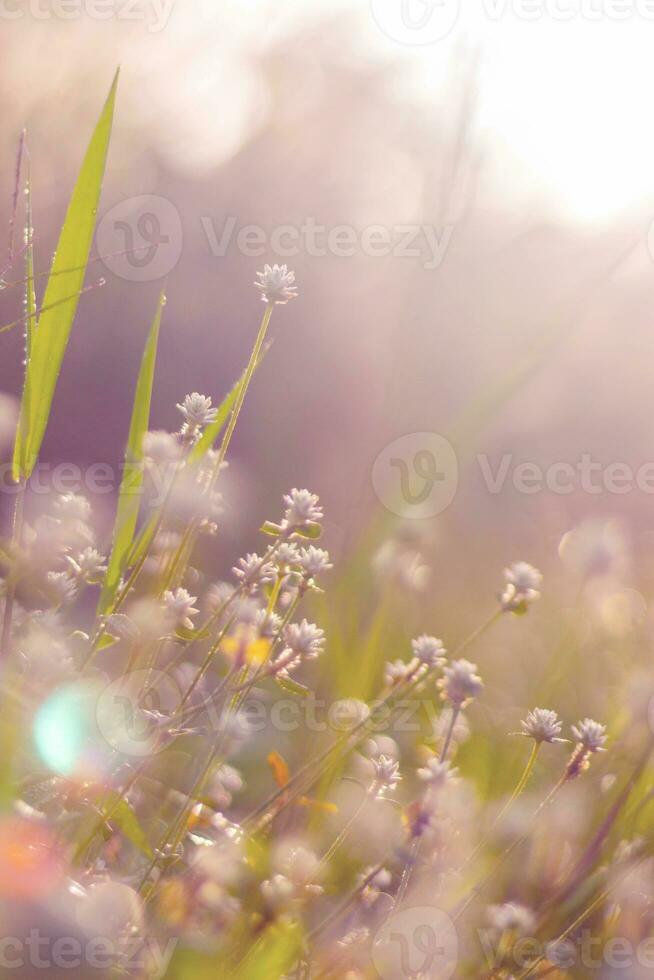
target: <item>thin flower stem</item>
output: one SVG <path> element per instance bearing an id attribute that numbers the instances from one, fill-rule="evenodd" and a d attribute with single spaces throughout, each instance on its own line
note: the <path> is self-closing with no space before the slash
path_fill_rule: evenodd
<path id="1" fill-rule="evenodd" d="M 520 778 L 511 795 L 493 821 L 489 829 L 482 839 L 468 856 L 460 867 L 458 873 L 462 872 L 486 846 L 490 840 L 493 831 L 510 810 L 513 805 L 523 792 L 528 783 L 534 768 L 542 743 L 536 741 L 533 746 L 530 755 Z"/>
<path id="2" fill-rule="evenodd" d="M 2 633 L 0 640 L 0 657 L 5 658 L 11 653 L 11 636 L 13 612 L 15 600 L 16 586 L 15 574 L 12 574 L 8 583 L 5 600 Z M 15 499 L 12 526 L 12 551 L 15 559 L 21 545 L 24 514 L 24 507 L 26 487 L 25 481 L 21 479 Z"/>
<path id="3" fill-rule="evenodd" d="M 367 734 L 369 718 L 365 717 L 353 727 L 298 770 L 284 787 L 277 789 L 258 807 L 245 818 L 244 825 L 258 819 L 284 795 L 285 799 L 283 806 L 289 805 L 300 793 L 307 791 L 319 777 L 322 764 L 337 750 L 343 748 L 354 748 Z M 425 673 L 407 677 L 383 696 L 377 707 L 383 709 L 400 695 L 407 695 L 424 682 L 435 672 L 436 668 L 431 668 Z M 496 611 L 455 648 L 452 657 L 456 658 L 477 639 L 496 623 L 503 613 L 501 609 Z M 312 776 L 305 786 L 297 787 L 308 776 Z M 354 737 L 352 745 L 346 745 Z M 311 775 L 313 770 L 317 770 L 317 774 Z M 288 792 L 294 788 L 293 794 Z"/>
<path id="4" fill-rule="evenodd" d="M 370 791 L 366 791 L 358 805 L 320 861 L 313 880 L 319 877 L 322 872 L 326 868 L 333 857 L 346 840 L 349 833 L 357 821 L 371 797 Z"/>
<path id="5" fill-rule="evenodd" d="M 541 813 L 553 800 L 560 790 L 567 782 L 569 777 L 566 770 L 534 812 L 529 823 L 528 830 L 509 845 L 501 855 L 485 877 L 473 888 L 468 897 L 454 915 L 452 920 L 457 921 L 469 907 L 495 875 L 499 869 L 513 852 L 520 846 L 528 840 L 530 832 Z"/>
<path id="6" fill-rule="evenodd" d="M 442 763 L 446 760 L 449 749 L 457 721 L 461 711 L 461 705 L 457 705 L 453 707 L 450 722 L 440 755 L 439 761 Z"/>
<path id="7" fill-rule="evenodd" d="M 213 490 L 226 457 L 252 378 L 261 354 L 272 315 L 274 304 L 268 303 L 264 312 L 252 352 L 236 397 L 234 405 L 218 452 L 211 480 L 209 486 L 209 493 Z M 190 557 L 196 540 L 198 528 L 198 520 L 191 521 L 184 534 L 177 551 L 172 560 L 169 574 L 164 588 L 170 588 L 175 582 L 180 580 L 182 567 Z"/>

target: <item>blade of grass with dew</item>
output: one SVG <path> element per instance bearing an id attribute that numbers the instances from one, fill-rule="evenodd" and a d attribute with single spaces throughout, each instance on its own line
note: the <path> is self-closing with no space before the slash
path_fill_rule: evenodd
<path id="1" fill-rule="evenodd" d="M 26 364 L 30 361 L 37 318 L 37 310 L 35 286 L 31 190 L 31 177 L 28 162 L 26 171 L 25 186 L 25 228 L 24 232 L 26 248 L 25 257 L 25 340 Z M 22 410 L 17 424 L 25 429 L 29 427 L 29 418 L 28 405 L 24 414 Z M 17 444 L 24 439 L 24 432 L 18 432 L 17 437 Z"/>
<path id="2" fill-rule="evenodd" d="M 98 606 L 98 616 L 110 611 L 131 551 L 138 517 L 143 479 L 143 438 L 148 429 L 155 365 L 162 314 L 165 303 L 165 296 L 162 290 L 143 354 L 136 387 L 125 457 L 124 471 L 118 499 L 111 554 Z"/>
<path id="3" fill-rule="evenodd" d="M 13 476 L 17 482 L 28 478 L 33 470 L 47 426 L 52 400 L 76 311 L 91 247 L 112 125 L 118 76 L 117 72 L 86 153 L 69 204 L 57 246 L 46 288 L 42 312 L 38 320 L 27 366 L 13 461 Z M 73 269 L 60 275 L 60 269 Z"/>

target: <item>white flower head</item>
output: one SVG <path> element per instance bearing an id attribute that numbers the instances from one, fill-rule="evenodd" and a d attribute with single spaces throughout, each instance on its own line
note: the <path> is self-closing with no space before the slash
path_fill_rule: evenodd
<path id="1" fill-rule="evenodd" d="M 277 570 L 274 564 L 263 559 L 257 553 L 249 553 L 244 557 L 240 558 L 238 565 L 232 569 L 234 576 L 238 579 L 242 586 L 247 586 L 250 591 L 254 592 L 261 586 L 275 581 L 277 574 Z"/>
<path id="2" fill-rule="evenodd" d="M 441 640 L 433 636 L 423 634 L 412 641 L 412 647 L 414 655 L 423 663 L 431 667 L 443 666 L 445 664 L 446 652 L 445 648 Z"/>
<path id="3" fill-rule="evenodd" d="M 604 746 L 607 740 L 606 730 L 605 726 L 591 719 L 587 718 L 571 728 L 572 733 L 577 743 L 590 753 L 605 751 Z"/>
<path id="4" fill-rule="evenodd" d="M 438 680 L 437 685 L 441 691 L 441 698 L 462 709 L 483 690 L 484 685 L 477 671 L 477 666 L 464 658 L 453 662 L 448 666 L 444 668 L 443 677 Z"/>
<path id="5" fill-rule="evenodd" d="M 58 606 L 72 603 L 75 599 L 77 595 L 77 582 L 67 572 L 49 571 L 46 577 L 46 586 L 48 594 L 51 596 L 54 604 Z"/>
<path id="6" fill-rule="evenodd" d="M 381 754 L 377 759 L 371 760 L 374 767 L 374 776 L 372 789 L 376 796 L 380 796 L 387 792 L 391 791 L 398 785 L 402 778 L 400 772 L 399 763 L 394 759 Z"/>
<path id="7" fill-rule="evenodd" d="M 216 420 L 217 413 L 217 409 L 212 407 L 212 398 L 201 394 L 194 392 L 185 396 L 183 403 L 177 403 L 177 407 L 187 424 L 194 427 L 207 425 Z"/>
<path id="8" fill-rule="evenodd" d="M 168 591 L 164 592 L 163 599 L 164 606 L 166 611 L 171 618 L 175 627 L 184 627 L 188 629 L 193 629 L 193 621 L 191 617 L 196 616 L 199 611 L 195 606 L 197 599 L 195 596 L 191 596 L 186 589 L 180 587 L 172 591 Z"/>
<path id="9" fill-rule="evenodd" d="M 101 580 L 107 570 L 106 560 L 105 556 L 101 555 L 95 548 L 88 546 L 74 558 L 67 556 L 67 561 L 76 577 L 90 583 L 96 583 Z"/>
<path id="10" fill-rule="evenodd" d="M 276 264 L 272 266 L 265 264 L 263 272 L 257 272 L 257 277 L 259 281 L 255 282 L 256 288 L 260 290 L 262 301 L 269 304 L 284 304 L 297 296 L 297 289 L 295 285 L 295 275 L 285 264 L 281 265 Z"/>
<path id="11" fill-rule="evenodd" d="M 299 566 L 307 578 L 312 579 L 317 578 L 320 574 L 333 568 L 328 551 L 311 545 L 310 547 L 300 549 L 297 561 Z"/>
<path id="12" fill-rule="evenodd" d="M 501 607 L 504 611 L 519 612 L 525 612 L 528 605 L 539 598 L 542 585 L 542 573 L 524 560 L 514 563 L 505 570 L 504 575 L 506 584 L 500 598 Z"/>
<path id="13" fill-rule="evenodd" d="M 445 761 L 441 762 L 436 755 L 426 762 L 425 766 L 418 769 L 416 774 L 419 779 L 433 788 L 440 789 L 456 781 L 458 770 L 451 767 L 449 762 Z"/>
<path id="14" fill-rule="evenodd" d="M 307 523 L 319 523 L 323 518 L 323 511 L 319 503 L 319 497 L 305 489 L 294 488 L 283 498 L 286 505 L 285 518 L 286 526 L 292 529 L 304 527 Z"/>
<path id="15" fill-rule="evenodd" d="M 180 458 L 182 447 L 176 436 L 163 430 L 153 430 L 145 433 L 142 445 L 143 454 L 149 464 L 157 466 L 163 466 L 175 462 Z"/>
<path id="16" fill-rule="evenodd" d="M 305 659 L 314 659 L 322 653 L 325 645 L 325 631 L 304 619 L 298 623 L 292 623 L 287 626 L 284 632 L 284 639 L 287 648 L 297 655 Z"/>
<path id="17" fill-rule="evenodd" d="M 521 935 L 527 935 L 533 931 L 535 924 L 534 912 L 525 906 L 518 903 L 506 903 L 501 905 L 490 905 L 487 910 L 487 918 L 491 927 L 500 932 L 515 932 Z"/>
<path id="18" fill-rule="evenodd" d="M 91 513 L 91 505 L 87 498 L 81 495 L 73 493 L 66 493 L 58 496 L 54 502 L 53 509 L 56 516 L 65 522 L 80 523 L 86 523 L 90 519 Z"/>
<path id="19" fill-rule="evenodd" d="M 559 737 L 562 729 L 562 724 L 558 719 L 557 713 L 551 709 L 535 708 L 529 711 L 525 719 L 521 721 L 522 732 L 515 733 L 533 739 L 538 743 L 565 743 L 567 739 Z"/>

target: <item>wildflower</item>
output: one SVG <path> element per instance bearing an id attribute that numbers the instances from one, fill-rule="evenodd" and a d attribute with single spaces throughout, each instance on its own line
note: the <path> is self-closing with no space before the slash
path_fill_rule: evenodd
<path id="1" fill-rule="evenodd" d="M 89 546 L 82 551 L 75 559 L 67 555 L 67 560 L 71 567 L 75 576 L 90 583 L 94 583 L 101 580 L 107 570 L 106 559 L 94 548 Z"/>
<path id="2" fill-rule="evenodd" d="M 542 574 L 535 568 L 526 562 L 520 561 L 508 567 L 504 573 L 506 584 L 504 590 L 500 596 L 500 603 L 503 610 L 521 613 L 526 611 L 529 604 L 540 597 L 540 590 L 542 583 Z"/>
<path id="3" fill-rule="evenodd" d="M 506 932 L 513 932 L 523 935 L 527 935 L 533 931 L 535 924 L 535 915 L 530 909 L 523 905 L 516 903 L 507 903 L 499 905 L 490 905 L 487 910 L 487 919 L 492 928 L 501 933 Z"/>
<path id="4" fill-rule="evenodd" d="M 603 747 L 607 739 L 605 726 L 587 718 L 571 728 L 572 733 L 577 743 L 568 762 L 565 773 L 566 779 L 571 780 L 578 776 L 589 767 L 592 754 L 605 751 Z"/>
<path id="5" fill-rule="evenodd" d="M 458 770 L 451 767 L 449 762 L 439 760 L 437 756 L 432 756 L 426 763 L 424 767 L 418 769 L 416 774 L 419 779 L 434 788 L 441 788 L 456 780 Z"/>
<path id="6" fill-rule="evenodd" d="M 255 553 L 249 553 L 240 559 L 237 566 L 232 569 L 234 575 L 243 586 L 247 586 L 252 591 L 256 591 L 260 586 L 274 582 L 277 576 L 277 570 L 274 564 L 265 560 Z"/>
<path id="7" fill-rule="evenodd" d="M 265 639 L 273 639 L 278 633 L 282 624 L 282 618 L 277 614 L 266 609 L 259 609 L 255 616 L 255 626 L 260 636 Z"/>
<path id="8" fill-rule="evenodd" d="M 211 397 L 199 394 L 198 392 L 194 392 L 185 396 L 183 403 L 178 403 L 176 406 L 189 426 L 194 427 L 205 426 L 216 420 L 218 410 L 212 407 L 212 401 Z"/>
<path id="9" fill-rule="evenodd" d="M 323 511 L 319 503 L 319 497 L 305 489 L 298 489 L 294 488 L 283 498 L 286 505 L 285 518 L 285 526 L 291 530 L 304 527 L 308 524 L 314 524 L 320 522 L 323 518 Z"/>
<path id="10" fill-rule="evenodd" d="M 566 533 L 559 544 L 559 554 L 564 564 L 573 571 L 590 578 L 608 575 L 620 575 L 627 569 L 630 559 L 630 545 L 624 530 L 619 523 L 613 520 L 607 521 L 592 519 L 583 522 Z"/>
<path id="11" fill-rule="evenodd" d="M 351 930 L 338 940 L 338 945 L 344 948 L 360 945 L 368 941 L 370 934 L 370 930 L 366 927 L 360 927 Z"/>
<path id="12" fill-rule="evenodd" d="M 164 606 L 167 612 L 173 621 L 175 627 L 184 627 L 188 629 L 193 629 L 193 622 L 192 618 L 198 614 L 199 610 L 195 607 L 196 597 L 190 595 L 186 589 L 180 587 L 172 591 L 168 591 L 164 592 L 163 599 Z"/>
<path id="13" fill-rule="evenodd" d="M 49 571 L 46 576 L 47 590 L 56 605 L 61 605 L 73 602 L 77 594 L 77 584 L 73 578 L 71 578 L 67 572 L 61 572 Z"/>
<path id="14" fill-rule="evenodd" d="M 464 659 L 459 659 L 444 669 L 444 675 L 437 683 L 440 690 L 442 699 L 450 701 L 456 707 L 463 708 L 482 691 L 484 686 L 481 678 L 478 674 L 476 665 Z"/>
<path id="15" fill-rule="evenodd" d="M 607 739 L 606 731 L 606 727 L 591 719 L 587 718 L 571 728 L 572 733 L 578 744 L 591 753 L 606 751 L 603 747 Z"/>
<path id="16" fill-rule="evenodd" d="M 288 906 L 295 894 L 295 886 L 288 878 L 281 874 L 277 873 L 270 878 L 263 881 L 260 885 L 262 896 L 266 904 L 272 911 L 276 912 Z"/>
<path id="17" fill-rule="evenodd" d="M 516 734 L 533 739 L 538 743 L 563 743 L 568 740 L 559 737 L 563 725 L 558 719 L 557 713 L 551 709 L 535 708 L 528 712 L 526 717 L 521 723 L 522 731 Z"/>
<path id="18" fill-rule="evenodd" d="M 307 659 L 315 659 L 323 652 L 325 641 L 325 635 L 323 630 L 304 619 L 300 622 L 287 625 L 283 636 L 287 647 L 295 654 Z"/>
<path id="19" fill-rule="evenodd" d="M 390 886 L 392 879 L 392 875 L 386 868 L 382 868 L 376 871 L 372 868 L 368 867 L 358 877 L 359 885 L 364 885 L 360 895 L 361 900 L 364 906 L 369 908 L 375 903 L 380 896 L 382 892 Z"/>
<path id="20" fill-rule="evenodd" d="M 295 274 L 284 264 L 280 266 L 276 263 L 272 267 L 265 263 L 263 272 L 257 272 L 257 277 L 259 281 L 255 283 L 256 288 L 260 290 L 262 301 L 271 304 L 284 304 L 297 296 L 297 289 L 295 285 Z"/>
<path id="21" fill-rule="evenodd" d="M 284 567 L 298 565 L 300 553 L 296 544 L 290 541 L 280 543 L 275 552 L 275 559 L 280 566 Z"/>
<path id="22" fill-rule="evenodd" d="M 411 661 L 407 662 L 400 659 L 387 662 L 385 666 L 384 682 L 387 687 L 393 687 L 404 681 L 408 680 L 413 677 L 418 669 L 421 665 L 417 657 L 413 657 Z"/>
<path id="23" fill-rule="evenodd" d="M 443 666 L 445 662 L 446 650 L 441 640 L 433 636 L 423 634 L 412 641 L 412 647 L 415 657 L 422 663 L 432 667 Z"/>
<path id="24" fill-rule="evenodd" d="M 73 493 L 67 493 L 58 496 L 55 500 L 53 510 L 57 517 L 66 522 L 77 523 L 86 523 L 89 519 L 91 515 L 91 506 L 89 501 L 83 496 Z"/>
<path id="25" fill-rule="evenodd" d="M 312 545 L 299 551 L 297 562 L 304 574 L 309 579 L 315 579 L 322 573 L 329 570 L 334 567 L 329 560 L 330 557 L 328 551 L 316 547 Z"/>
<path id="26" fill-rule="evenodd" d="M 168 464 L 177 461 L 181 454 L 182 448 L 178 440 L 174 435 L 162 430 L 146 432 L 143 438 L 142 449 L 144 456 L 149 463 L 156 466 Z"/>
<path id="27" fill-rule="evenodd" d="M 376 760 L 372 760 L 374 768 L 374 777 L 371 787 L 371 791 L 375 796 L 380 797 L 385 793 L 392 790 L 398 785 L 402 778 L 400 773 L 399 764 L 396 760 L 381 754 Z"/>
<path id="28" fill-rule="evenodd" d="M 452 728 L 452 720 L 453 708 L 445 706 L 433 724 L 433 735 L 431 740 L 436 744 L 443 744 L 449 734 L 451 744 L 456 744 L 466 741 L 470 735 L 470 730 L 468 722 L 464 714 L 458 713 Z"/>
<path id="29" fill-rule="evenodd" d="M 234 658 L 234 666 L 241 666 L 246 663 L 254 663 L 259 664 L 265 662 L 269 656 L 271 645 L 269 640 L 261 637 L 255 627 L 240 622 L 231 635 L 224 637 L 221 643 L 221 650 L 225 653 Z"/>

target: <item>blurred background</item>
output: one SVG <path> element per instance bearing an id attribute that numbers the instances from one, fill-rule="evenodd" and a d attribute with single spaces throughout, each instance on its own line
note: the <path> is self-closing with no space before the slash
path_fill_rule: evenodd
<path id="1" fill-rule="evenodd" d="M 279 495 L 294 484 L 319 492 L 328 518 L 327 541 L 342 567 L 364 538 L 377 571 L 391 560 L 376 550 L 389 530 L 424 558 L 430 571 L 417 581 L 419 619 L 451 615 L 450 599 L 477 588 L 492 601 L 499 568 L 522 556 L 546 569 L 557 562 L 562 535 L 588 520 L 589 553 L 620 541 L 620 554 L 640 556 L 627 585 L 638 596 L 654 548 L 653 486 L 589 490 L 574 479 L 570 493 L 516 486 L 513 473 L 519 463 L 577 465 L 581 457 L 638 468 L 654 459 L 652 415 L 654 268 L 649 239 L 654 209 L 654 131 L 649 119 L 654 22 L 645 4 L 490 2 L 429 4 L 420 0 L 361 0 L 279 4 L 268 0 L 60 0 L 3 0 L 0 68 L 3 116 L 0 144 L 3 227 L 10 226 L 17 141 L 26 126 L 31 159 L 38 272 L 46 273 L 84 148 L 117 64 L 122 67 L 117 114 L 88 285 L 99 284 L 82 297 L 44 448 L 43 460 L 120 463 L 140 353 L 162 283 L 168 295 L 151 427 L 177 427 L 176 403 L 194 389 L 220 400 L 247 360 L 263 308 L 251 283 L 264 262 L 286 262 L 295 269 L 301 297 L 273 315 L 272 345 L 254 385 L 233 446 L 224 532 L 208 556 L 219 571 L 256 542 L 258 521 L 279 515 Z M 389 446 L 398 438 L 411 498 L 422 490 L 423 432 L 447 436 L 458 462 L 458 482 L 449 505 L 423 517 L 408 503 L 402 524 L 384 486 L 403 470 Z M 14 396 L 20 391 L 22 339 L 18 328 L 1 336 L 0 390 Z M 8 323 L 22 314 L 21 262 L 4 272 L 0 323 Z M 487 482 L 508 456 L 507 477 L 494 493 Z M 375 460 L 386 452 L 387 473 L 379 485 L 373 478 Z M 93 503 L 110 528 L 111 498 Z"/>

